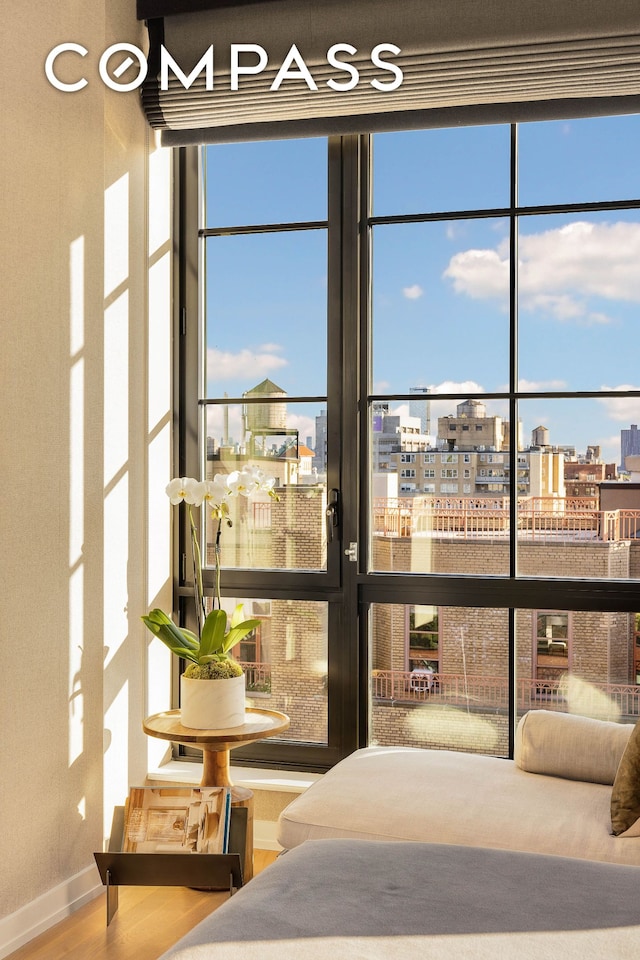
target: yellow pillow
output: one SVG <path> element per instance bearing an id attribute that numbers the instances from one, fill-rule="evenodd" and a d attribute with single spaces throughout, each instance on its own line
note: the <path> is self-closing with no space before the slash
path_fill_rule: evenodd
<path id="1" fill-rule="evenodd" d="M 636 723 L 620 761 L 613 785 L 611 801 L 611 817 L 614 836 L 640 836 L 640 723 Z"/>

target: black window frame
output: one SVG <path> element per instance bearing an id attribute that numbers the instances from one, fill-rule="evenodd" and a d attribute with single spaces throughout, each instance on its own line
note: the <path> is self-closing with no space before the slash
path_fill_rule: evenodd
<path id="1" fill-rule="evenodd" d="M 509 701 L 509 756 L 513 755 L 517 711 L 516 698 L 516 614 L 519 609 L 545 609 L 635 613 L 639 605 L 639 581 L 529 577 L 518 574 L 518 539 L 511 536 L 507 576 L 376 572 L 369 569 L 369 437 L 370 410 L 376 403 L 412 401 L 414 394 L 373 394 L 368 386 L 372 347 L 371 318 L 371 233 L 378 224 L 422 222 L 460 218 L 462 211 L 377 217 L 371 213 L 373 135 L 361 134 L 329 138 L 329 242 L 334 284 L 329 291 L 329 309 L 337 317 L 328 356 L 340 362 L 340 420 L 328 424 L 328 443 L 340 443 L 336 433 L 356 438 L 356 443 L 342 450 L 341 474 L 327 483 L 341 488 L 343 511 L 342 543 L 357 542 L 360 546 L 357 564 L 341 558 L 338 583 L 312 587 L 304 574 L 292 573 L 287 582 L 298 597 L 331 601 L 338 587 L 343 599 L 330 624 L 331 631 L 349 639 L 342 643 L 329 639 L 329 686 L 333 692 L 329 704 L 329 750 L 319 751 L 308 744 L 264 742 L 234 753 L 235 761 L 322 771 L 368 741 L 369 709 L 369 620 L 372 603 L 493 608 L 508 609 Z M 196 475 L 198 464 L 192 410 L 187 409 L 185 385 L 197 366 L 197 341 L 190 318 L 198 317 L 197 211 L 198 207 L 197 148 L 176 149 L 177 190 L 176 369 L 175 473 Z M 537 393 L 518 390 L 517 350 L 518 296 L 516 263 L 519 219 L 540 214 L 640 209 L 640 199 L 519 207 L 517 201 L 517 124 L 510 124 L 510 202 L 505 208 L 467 211 L 468 216 L 507 217 L 510 225 L 509 389 L 504 393 L 485 393 L 482 398 L 506 400 L 509 406 L 510 450 L 517 450 L 518 403 L 532 399 L 583 399 L 607 396 L 603 391 L 560 391 Z M 223 593 L 278 597 L 280 592 L 261 577 L 260 590 L 251 572 L 223 571 Z M 188 584 L 180 572 L 180 557 L 186 531 L 176 521 L 175 589 L 177 609 L 190 595 Z M 509 471 L 510 530 L 517 531 L 517 471 Z M 461 402 L 466 396 L 441 394 L 438 399 Z M 640 398 L 640 390 L 614 394 Z"/>

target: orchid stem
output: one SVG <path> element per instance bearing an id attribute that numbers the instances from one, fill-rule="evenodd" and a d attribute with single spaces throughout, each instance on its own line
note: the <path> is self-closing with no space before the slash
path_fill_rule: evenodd
<path id="1" fill-rule="evenodd" d="M 220 543 L 222 518 L 218 518 L 218 524 L 215 543 L 215 598 L 217 602 L 218 609 L 221 609 L 220 582 L 221 569 L 220 568 Z"/>
<path id="2" fill-rule="evenodd" d="M 188 506 L 191 535 L 191 547 L 194 582 L 194 592 L 195 610 L 198 634 L 200 638 L 204 618 L 206 618 L 205 600 L 204 599 L 202 577 L 201 553 L 198 538 L 198 532 L 193 517 L 191 506 Z"/>

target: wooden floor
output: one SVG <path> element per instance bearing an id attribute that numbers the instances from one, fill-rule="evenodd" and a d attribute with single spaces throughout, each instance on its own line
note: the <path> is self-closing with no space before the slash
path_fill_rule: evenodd
<path id="1" fill-rule="evenodd" d="M 185 888 L 165 887 L 120 887 L 119 892 L 119 908 L 109 927 L 106 926 L 106 894 L 101 895 L 52 928 L 11 954 L 5 960 L 155 960 L 202 919 L 228 898 L 228 894 L 219 892 L 209 893 Z M 256 850 L 254 856 L 254 870 L 256 874 L 273 862 L 277 854 L 270 851 Z"/>

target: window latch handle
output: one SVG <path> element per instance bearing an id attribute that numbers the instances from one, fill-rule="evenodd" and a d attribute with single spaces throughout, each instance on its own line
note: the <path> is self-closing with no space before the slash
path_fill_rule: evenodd
<path id="1" fill-rule="evenodd" d="M 344 550 L 345 556 L 352 562 L 357 562 L 358 558 L 358 542 L 350 542 L 349 547 Z"/>
<path id="2" fill-rule="evenodd" d="M 328 493 L 328 500 L 325 512 L 326 522 L 326 530 L 327 542 L 331 542 L 334 537 L 334 533 L 340 522 L 339 511 L 339 491 L 336 489 L 331 489 Z"/>

